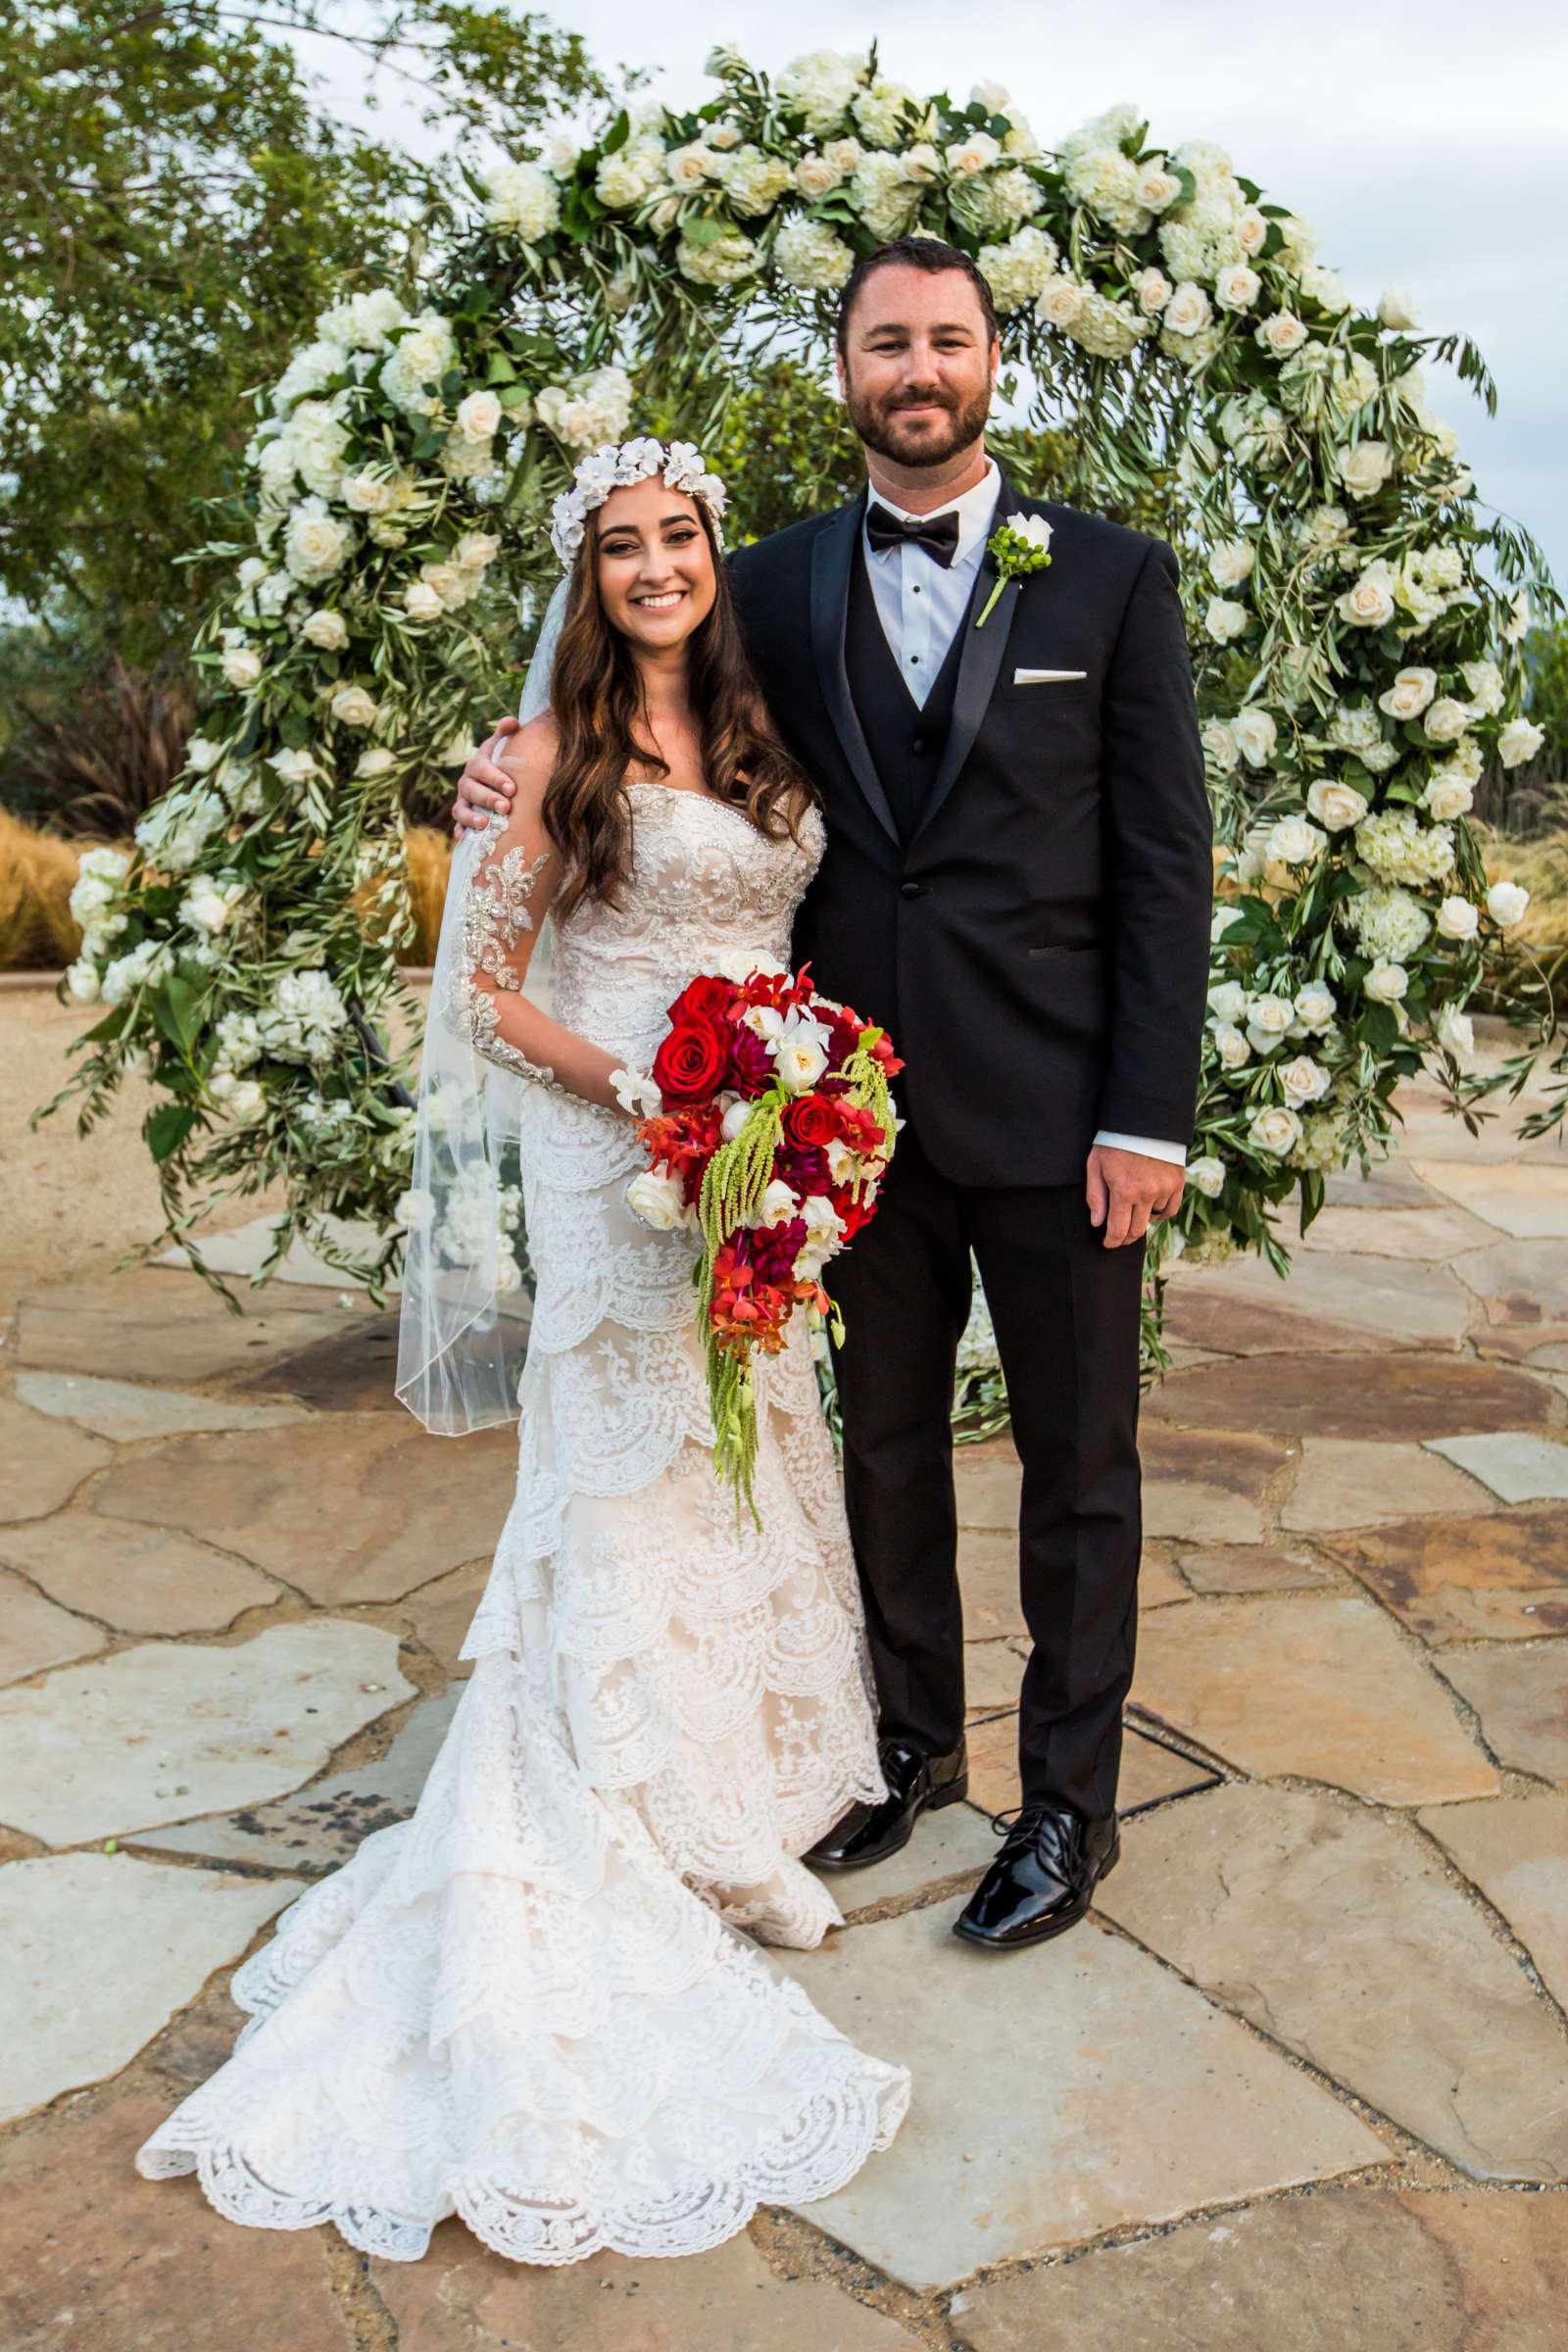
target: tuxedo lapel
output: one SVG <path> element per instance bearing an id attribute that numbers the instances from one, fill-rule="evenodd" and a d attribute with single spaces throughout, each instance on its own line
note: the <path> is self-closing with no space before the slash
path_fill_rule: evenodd
<path id="1" fill-rule="evenodd" d="M 826 707 L 850 769 L 876 817 L 896 846 L 902 846 L 893 811 L 875 765 L 851 693 L 844 650 L 853 565 L 858 559 L 866 498 L 863 493 L 833 516 L 813 541 L 810 585 L 810 629 L 813 660 Z"/>
<path id="2" fill-rule="evenodd" d="M 1019 595 L 1017 581 L 1007 581 L 983 627 L 977 626 L 978 616 L 998 582 L 993 559 L 983 558 L 961 625 L 963 634 L 952 721 L 945 750 L 917 831 L 923 831 L 943 805 L 972 749 L 1003 667 L 1010 624 Z M 1016 495 L 1003 474 L 987 533 L 988 544 L 1004 514 L 1012 512 L 1017 503 Z"/>

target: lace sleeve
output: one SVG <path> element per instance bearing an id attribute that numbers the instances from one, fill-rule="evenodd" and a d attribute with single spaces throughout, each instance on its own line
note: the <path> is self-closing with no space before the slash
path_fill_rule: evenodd
<path id="1" fill-rule="evenodd" d="M 494 848 L 486 851 L 471 875 L 463 911 L 459 966 L 455 978 L 451 1008 L 454 1024 L 480 1054 L 519 1078 L 564 1092 L 551 1066 L 534 1058 L 503 1031 L 503 1002 L 508 995 L 519 998 L 537 936 L 537 924 L 547 910 L 553 893 L 555 855 L 549 843 L 529 854 L 533 845 L 509 839 L 516 828 L 514 818 Z"/>

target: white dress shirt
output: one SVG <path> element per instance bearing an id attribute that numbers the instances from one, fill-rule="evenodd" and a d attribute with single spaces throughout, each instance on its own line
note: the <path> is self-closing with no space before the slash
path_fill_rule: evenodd
<path id="1" fill-rule="evenodd" d="M 937 509 L 916 514 L 872 488 L 869 496 L 901 519 L 928 520 L 952 511 L 958 516 L 958 537 L 952 564 L 945 566 L 914 541 L 876 552 L 862 530 L 864 552 L 878 614 L 894 659 L 915 703 L 922 707 L 966 613 L 988 536 L 1000 486 L 1000 473 L 990 459 L 979 482 Z M 1094 1138 L 1097 1145 L 1132 1152 L 1185 1167 L 1186 1149 L 1172 1142 L 1102 1130 Z"/>

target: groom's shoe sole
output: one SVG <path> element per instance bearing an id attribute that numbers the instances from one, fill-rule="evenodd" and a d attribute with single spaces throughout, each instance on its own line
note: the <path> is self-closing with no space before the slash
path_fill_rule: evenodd
<path id="1" fill-rule="evenodd" d="M 919 1817 L 966 1797 L 968 1785 L 966 1772 L 934 1794 L 911 1815 L 902 1835 L 873 1853 L 849 1860 L 816 1859 L 808 1863 L 813 1871 L 833 1874 L 846 1873 L 874 1866 L 902 1850 L 909 1842 Z"/>
<path id="2" fill-rule="evenodd" d="M 1095 1890 L 1120 1860 L 1120 1838 L 1096 1878 L 1095 1885 L 1081 1904 L 1064 1913 L 1056 1914 L 1035 1929 L 1005 1939 L 981 1935 L 964 1926 L 961 1913 L 953 1923 L 952 1934 L 975 1947 L 995 1952 L 1005 1952 L 1036 1946 L 1069 1931 L 1083 1920 L 1093 1906 Z"/>

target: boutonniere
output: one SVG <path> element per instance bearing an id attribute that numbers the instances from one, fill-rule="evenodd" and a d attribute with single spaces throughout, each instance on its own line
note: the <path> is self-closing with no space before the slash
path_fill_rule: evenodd
<path id="1" fill-rule="evenodd" d="M 987 545 L 1000 576 L 975 625 L 983 626 L 1009 580 L 1022 579 L 1051 565 L 1050 543 L 1053 525 L 1043 516 L 1016 512 L 995 531 Z"/>

